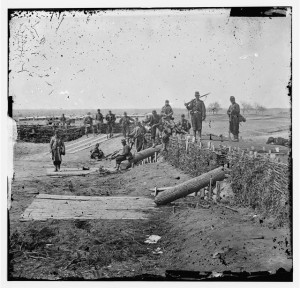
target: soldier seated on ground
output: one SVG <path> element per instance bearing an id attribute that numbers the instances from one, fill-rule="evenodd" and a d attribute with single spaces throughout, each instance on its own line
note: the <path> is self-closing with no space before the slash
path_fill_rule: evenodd
<path id="1" fill-rule="evenodd" d="M 126 140 L 124 139 L 122 139 L 121 142 L 123 146 L 123 149 L 121 153 L 116 156 L 116 169 L 119 170 L 120 170 L 120 165 L 123 161 L 127 160 L 131 161 L 133 157 L 132 156 L 131 150 L 129 146 L 129 145 L 126 144 Z M 126 169 L 130 167 L 131 166 L 131 162 L 126 168 Z"/>
<path id="2" fill-rule="evenodd" d="M 95 149 L 93 149 L 89 152 L 91 153 L 90 158 L 93 159 L 97 159 L 99 160 L 103 158 L 104 156 L 104 154 L 102 150 L 100 149 L 99 148 L 99 143 L 97 143 L 94 148 Z"/>
<path id="3" fill-rule="evenodd" d="M 277 145 L 284 146 L 288 147 L 289 145 L 289 140 L 287 139 L 285 139 L 281 137 L 273 138 L 275 137 L 269 137 L 266 143 L 267 144 Z"/>

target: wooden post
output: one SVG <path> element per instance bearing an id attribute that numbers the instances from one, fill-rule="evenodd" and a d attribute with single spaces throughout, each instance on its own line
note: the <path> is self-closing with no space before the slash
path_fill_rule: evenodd
<path id="1" fill-rule="evenodd" d="M 220 202 L 220 194 L 221 190 L 220 185 L 221 182 L 220 181 L 216 181 L 216 190 L 217 194 L 216 197 L 217 195 L 216 200 L 218 202 Z"/>
<path id="2" fill-rule="evenodd" d="M 212 142 L 208 141 L 208 149 L 212 148 L 211 147 L 211 143 Z"/>
<path id="3" fill-rule="evenodd" d="M 189 143 L 188 138 L 187 136 L 186 145 L 186 153 L 188 151 L 188 147 Z"/>
<path id="4" fill-rule="evenodd" d="M 200 150 L 202 148 L 202 144 L 200 140 L 199 144 Z"/>
<path id="5" fill-rule="evenodd" d="M 157 152 L 155 152 L 155 159 L 154 157 L 156 163 L 157 161 Z"/>
<path id="6" fill-rule="evenodd" d="M 210 176 L 209 191 L 209 193 L 208 198 L 211 199 L 212 197 L 212 176 Z"/>
<path id="7" fill-rule="evenodd" d="M 215 149 L 215 146 L 213 144 L 212 146 L 212 150 L 214 153 Z"/>
<path id="8" fill-rule="evenodd" d="M 257 158 L 257 151 L 255 151 L 254 154 L 254 158 Z"/>

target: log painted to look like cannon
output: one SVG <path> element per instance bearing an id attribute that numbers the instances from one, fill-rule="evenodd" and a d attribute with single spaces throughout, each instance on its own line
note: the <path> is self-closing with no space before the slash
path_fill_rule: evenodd
<path id="1" fill-rule="evenodd" d="M 194 178 L 173 187 L 169 189 L 164 190 L 164 191 L 159 193 L 155 198 L 154 202 L 158 205 L 163 205 L 171 202 L 178 199 L 186 196 L 194 192 L 198 192 L 201 189 L 209 185 L 211 180 L 213 185 L 217 181 L 222 181 L 225 177 L 225 173 L 222 166 L 206 173 Z"/>
<path id="2" fill-rule="evenodd" d="M 155 152 L 159 152 L 162 148 L 162 145 L 157 145 L 159 146 L 149 148 L 136 153 L 133 155 L 133 159 L 132 161 L 134 164 L 142 160 L 155 155 Z"/>

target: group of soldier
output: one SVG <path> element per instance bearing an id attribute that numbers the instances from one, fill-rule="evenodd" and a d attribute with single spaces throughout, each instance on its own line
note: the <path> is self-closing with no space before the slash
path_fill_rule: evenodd
<path id="1" fill-rule="evenodd" d="M 191 116 L 191 123 L 186 119 L 184 114 L 181 115 L 181 119 L 175 124 L 173 114 L 173 109 L 167 99 L 159 115 L 156 110 L 152 111 L 151 115 L 147 115 L 145 120 L 139 121 L 138 116 L 134 119 L 125 112 L 119 122 L 121 126 L 124 139 L 122 138 L 123 152 L 116 156 L 116 162 L 118 167 L 122 161 L 131 157 L 131 150 L 134 143 L 137 152 L 141 151 L 145 146 L 146 142 L 145 135 L 149 131 L 151 134 L 152 147 L 156 147 L 158 138 L 160 137 L 165 151 L 170 137 L 173 133 L 182 135 L 189 134 L 190 129 L 193 128 L 194 141 L 197 142 L 197 133 L 201 142 L 202 130 L 202 123 L 206 118 L 206 108 L 204 103 L 200 98 L 202 97 L 198 91 L 195 91 L 195 98 L 189 102 L 184 104 Z M 90 111 L 86 116 L 83 121 L 85 128 L 85 133 L 87 137 L 90 131 L 95 135 L 101 133 L 102 126 L 105 118 L 107 126 L 107 138 L 113 137 L 113 132 L 116 120 L 116 116 L 110 110 L 104 118 L 99 108 L 93 120 Z M 239 141 L 239 126 L 241 118 L 239 105 L 235 101 L 235 97 L 231 95 L 230 100 L 231 104 L 227 112 L 229 119 L 229 133 L 232 133 L 234 137 L 233 141 Z M 57 163 L 61 160 L 59 155 L 55 152 L 59 142 L 56 135 L 51 141 L 50 145 L 53 157 Z M 67 120 L 63 113 L 60 122 L 64 126 Z M 98 154 L 99 145 L 94 152 L 90 156 Z M 54 164 L 58 170 L 58 164 Z M 131 132 L 132 125 L 135 126 Z M 99 155 L 103 155 L 102 150 Z"/>

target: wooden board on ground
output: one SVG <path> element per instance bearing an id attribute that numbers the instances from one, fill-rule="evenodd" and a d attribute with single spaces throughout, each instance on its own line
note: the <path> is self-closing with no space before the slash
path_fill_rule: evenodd
<path id="1" fill-rule="evenodd" d="M 59 195 L 39 194 L 31 204 L 24 212 L 21 216 L 20 221 L 30 221 L 35 220 L 40 221 L 44 221 L 48 219 L 59 219 L 63 220 L 74 219 L 113 219 L 117 220 L 126 219 L 147 219 L 150 211 L 157 212 L 159 211 L 151 198 L 141 197 L 113 197 L 79 196 Z"/>
<path id="2" fill-rule="evenodd" d="M 85 175 L 93 173 L 95 173 L 100 169 L 96 168 L 91 168 L 88 170 L 84 170 L 81 168 L 60 168 L 62 169 L 58 172 L 54 172 L 54 168 L 48 169 L 46 175 L 49 176 L 78 176 Z"/>

